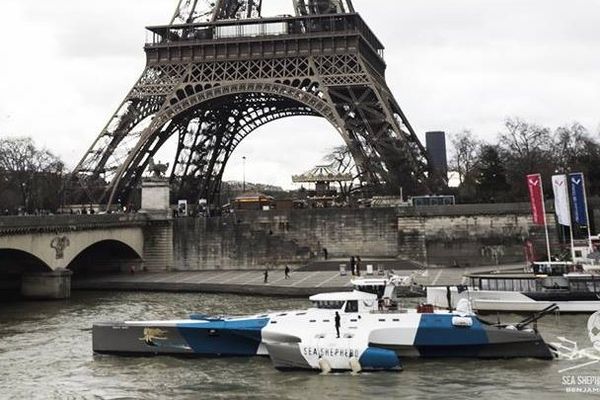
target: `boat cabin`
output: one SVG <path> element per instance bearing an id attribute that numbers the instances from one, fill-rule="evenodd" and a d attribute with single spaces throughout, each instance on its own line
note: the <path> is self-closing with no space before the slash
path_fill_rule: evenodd
<path id="1" fill-rule="evenodd" d="M 600 275 L 587 274 L 578 272 L 570 272 L 561 275 L 553 274 L 549 275 L 543 274 L 517 273 L 513 274 L 472 274 L 467 276 L 470 282 L 470 286 L 475 290 L 488 291 L 511 291 L 525 293 L 537 293 L 541 292 L 552 293 L 584 293 L 592 295 L 600 294 Z"/>
<path id="2" fill-rule="evenodd" d="M 475 274 L 467 276 L 470 282 L 470 286 L 476 290 L 495 291 L 505 291 L 532 292 L 541 290 L 541 285 L 537 277 L 531 274 Z"/>
<path id="3" fill-rule="evenodd" d="M 396 299 L 404 295 L 405 296 L 409 291 L 413 290 L 414 284 L 412 278 L 408 276 L 393 275 L 388 277 L 374 278 L 365 278 L 355 279 L 351 282 L 354 290 L 362 292 L 376 294 L 378 299 L 385 299 L 383 298 Z"/>
<path id="4" fill-rule="evenodd" d="M 309 297 L 314 309 L 336 310 L 344 313 L 363 312 L 370 312 L 378 310 L 378 298 L 376 294 L 357 291 L 356 290 L 351 292 L 327 293 L 319 294 Z"/>
<path id="5" fill-rule="evenodd" d="M 571 262 L 565 262 L 553 261 L 551 262 L 545 261 L 541 262 L 535 262 L 531 264 L 527 271 L 536 275 L 559 276 L 563 276 L 565 274 L 576 272 L 582 272 L 583 268 L 579 265 Z"/>

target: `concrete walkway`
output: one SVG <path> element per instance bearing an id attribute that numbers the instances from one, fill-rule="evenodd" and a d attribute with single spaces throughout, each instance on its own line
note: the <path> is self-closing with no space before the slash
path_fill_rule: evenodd
<path id="1" fill-rule="evenodd" d="M 352 276 L 341 276 L 339 272 L 331 271 L 292 271 L 289 279 L 285 279 L 283 271 L 279 270 L 269 271 L 269 280 L 267 284 L 263 283 L 264 275 L 264 270 L 248 270 L 222 271 L 189 271 L 156 273 L 116 274 L 74 279 L 71 287 L 76 290 L 154 291 L 185 292 L 226 293 L 277 296 L 303 297 L 318 293 L 346 290 L 350 289 Z M 463 275 L 469 273 L 520 268 L 520 265 L 504 265 L 495 267 L 449 268 L 430 269 L 414 277 L 418 283 L 424 285 L 452 285 L 463 284 L 467 282 Z M 399 271 L 400 274 L 410 274 L 410 271 Z"/>

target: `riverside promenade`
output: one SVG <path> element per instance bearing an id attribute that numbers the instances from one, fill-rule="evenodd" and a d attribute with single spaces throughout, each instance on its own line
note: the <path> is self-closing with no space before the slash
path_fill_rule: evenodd
<path id="1" fill-rule="evenodd" d="M 304 297 L 319 293 L 349 290 L 353 278 L 350 274 L 342 276 L 339 271 L 291 271 L 289 279 L 285 279 L 283 270 L 269 270 L 268 283 L 264 283 L 264 270 L 222 270 L 218 271 L 184 271 L 157 273 L 147 272 L 137 272 L 133 274 L 115 274 L 74 279 L 71 286 L 75 290 L 147 291 L 219 293 L 276 296 Z M 414 277 L 417 283 L 425 286 L 432 285 L 455 285 L 467 283 L 464 275 L 469 273 L 517 269 L 523 265 L 510 265 L 464 268 L 434 268 L 422 270 L 416 273 Z M 395 271 L 400 275 L 410 275 L 414 271 Z M 371 276 L 362 273 L 362 277 L 378 277 L 377 273 Z"/>

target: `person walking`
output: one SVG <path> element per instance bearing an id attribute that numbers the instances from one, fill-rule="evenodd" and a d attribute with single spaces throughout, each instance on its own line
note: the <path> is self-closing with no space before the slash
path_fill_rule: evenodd
<path id="1" fill-rule="evenodd" d="M 361 259 L 359 256 L 356 256 L 356 275 L 359 276 L 360 276 L 360 273 Z"/>
<path id="2" fill-rule="evenodd" d="M 268 283 L 268 269 L 265 269 L 264 274 L 264 282 L 265 284 Z"/>
<path id="3" fill-rule="evenodd" d="M 340 337 L 341 318 L 338 312 L 336 310 L 335 315 L 335 326 L 337 337 L 337 338 L 341 338 Z"/>
<path id="4" fill-rule="evenodd" d="M 289 279 L 290 278 L 289 273 L 290 273 L 290 269 L 288 265 L 287 264 L 284 271 L 285 275 L 285 279 Z"/>
<path id="5" fill-rule="evenodd" d="M 354 256 L 351 256 L 350 261 L 350 268 L 352 276 L 356 275 L 355 274 L 355 260 Z"/>

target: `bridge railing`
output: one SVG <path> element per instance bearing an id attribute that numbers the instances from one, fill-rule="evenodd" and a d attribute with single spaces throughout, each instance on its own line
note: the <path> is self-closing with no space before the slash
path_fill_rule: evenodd
<path id="1" fill-rule="evenodd" d="M 29 216 L 0 216 L 0 234 L 39 231 L 55 231 L 74 230 L 80 228 L 98 228 L 98 229 L 117 226 L 134 226 L 143 225 L 148 222 L 148 217 L 144 214 L 134 214 L 72 215 Z"/>

